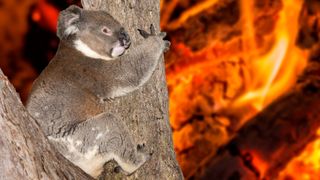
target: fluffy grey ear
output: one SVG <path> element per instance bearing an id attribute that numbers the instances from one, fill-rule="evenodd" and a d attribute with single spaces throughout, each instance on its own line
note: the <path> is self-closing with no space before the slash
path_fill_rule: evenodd
<path id="1" fill-rule="evenodd" d="M 103 0 L 81 0 L 81 3 L 84 9 L 89 10 L 99 10 L 100 7 L 102 2 L 101 1 Z"/>
<path id="2" fill-rule="evenodd" d="M 79 31 L 78 24 L 82 10 L 80 7 L 73 5 L 71 5 L 71 6 L 64 10 L 60 12 L 58 20 L 57 35 L 61 40 L 64 39 L 65 39 L 71 35 L 76 33 Z"/>

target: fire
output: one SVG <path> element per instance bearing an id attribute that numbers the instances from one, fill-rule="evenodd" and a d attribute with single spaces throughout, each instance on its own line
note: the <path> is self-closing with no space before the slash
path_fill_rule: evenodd
<path id="1" fill-rule="evenodd" d="M 290 0 L 285 0 L 283 3 L 283 9 L 279 14 L 277 25 L 275 29 L 274 45 L 268 53 L 264 55 L 254 54 L 250 57 L 252 76 L 253 77 L 245 93 L 236 100 L 232 106 L 241 107 L 250 105 L 254 107 L 257 111 L 261 111 L 262 109 L 284 93 L 288 91 L 296 81 L 296 79 L 306 66 L 308 57 L 308 53 L 296 47 L 295 42 L 298 32 L 299 27 L 298 20 L 303 1 L 299 0 L 294 1 Z M 278 179 L 309 180 L 315 180 L 320 178 L 320 128 L 318 132 L 319 137 L 316 141 L 308 145 L 302 153 L 298 157 L 294 158 L 280 174 Z M 245 37 L 253 37 L 254 29 L 250 23 L 247 23 L 245 27 L 249 30 L 246 32 L 250 34 Z M 243 14 L 248 22 L 252 18 L 250 12 L 244 13 Z M 247 41 L 251 43 L 247 46 L 251 48 L 256 48 L 254 41 Z M 241 7 L 248 7 L 244 5 Z M 260 168 L 264 169 L 262 165 Z"/>
<path id="2" fill-rule="evenodd" d="M 309 144 L 299 156 L 292 159 L 290 163 L 287 165 L 286 169 L 281 172 L 279 176 L 279 179 L 283 179 L 283 180 L 287 179 L 294 180 L 318 180 L 320 176 L 320 150 L 319 152 L 320 146 L 320 128 L 317 133 L 318 137 L 319 138 L 315 141 Z"/>
<path id="3" fill-rule="evenodd" d="M 193 7 L 189 9 L 184 12 L 183 13 L 179 18 L 179 19 L 173 22 L 168 25 L 168 28 L 172 29 L 176 29 L 179 25 L 183 23 L 191 17 L 211 7 L 219 1 L 217 0 L 206 0 L 204 1 L 199 3 Z M 172 4 L 177 4 L 178 2 L 179 1 L 176 0 L 172 1 Z M 167 19 L 168 17 L 165 18 L 167 22 Z"/>
<path id="4" fill-rule="evenodd" d="M 298 19 L 301 9 L 303 1 L 299 0 L 294 1 L 290 0 L 283 1 L 283 9 L 279 14 L 276 26 L 274 32 L 274 44 L 266 54 L 261 54 L 253 51 L 249 56 L 248 59 L 250 69 L 251 77 L 246 88 L 246 92 L 233 102 L 233 106 L 240 107 L 248 105 L 253 106 L 257 111 L 261 111 L 266 106 L 284 93 L 288 91 L 296 81 L 296 79 L 305 67 L 307 60 L 307 54 L 295 46 L 295 41 L 297 37 L 299 27 L 298 24 Z M 243 31 L 250 35 L 245 35 L 245 37 L 254 37 L 254 27 L 247 25 L 249 31 Z M 249 13 L 244 12 L 244 19 L 250 22 L 252 18 Z M 248 45 L 248 47 L 256 49 L 255 45 Z M 248 43 L 255 44 L 255 41 L 249 40 Z M 242 8 L 245 10 L 250 11 L 248 8 Z M 243 4 L 246 1 L 242 1 Z M 244 4 L 242 7 L 246 7 Z"/>
<path id="5" fill-rule="evenodd" d="M 257 168 L 255 169 L 259 172 L 259 176 L 261 177 L 265 177 L 264 176 L 268 167 L 268 162 L 265 161 L 261 159 L 259 154 L 260 153 L 258 153 L 254 151 L 251 151 L 247 154 L 251 154 L 251 156 L 249 160 L 251 161 L 253 168 Z"/>
<path id="6" fill-rule="evenodd" d="M 239 21 L 241 32 L 241 37 L 224 42 L 214 39 L 200 50 L 194 51 L 185 44 L 175 42 L 176 39 L 172 39 L 173 49 L 177 55 L 173 59 L 180 62 L 167 62 L 167 79 L 170 96 L 170 123 L 174 130 L 173 137 L 175 146 L 182 169 L 186 172 L 192 169 L 191 161 L 186 162 L 185 153 L 191 153 L 193 147 L 204 142 L 218 147 L 228 142 L 234 134 L 229 132 L 228 128 L 235 130 L 240 129 L 243 124 L 271 103 L 284 94 L 290 91 L 296 82 L 298 77 L 306 67 L 309 56 L 309 50 L 302 50 L 296 44 L 300 26 L 299 20 L 304 0 L 282 0 L 281 10 L 273 17 L 274 25 L 271 32 L 260 38 L 256 24 L 258 20 L 254 1 L 240 0 L 239 5 L 242 14 Z M 300 155 L 290 162 L 286 168 L 279 175 L 280 179 L 312 180 L 320 178 L 320 150 L 320 129 L 318 140 L 308 145 Z M 169 30 L 177 29 L 190 18 L 218 4 L 218 0 L 210 1 L 204 1 L 185 11 L 177 18 L 167 26 Z M 267 159 L 260 158 L 257 152 L 250 152 L 253 164 L 262 176 L 266 174 L 269 167 Z M 214 136 L 206 134 L 202 136 L 196 134 L 198 130 L 203 134 L 202 126 L 207 125 L 220 135 Z M 180 1 L 172 1 L 168 8 L 171 12 L 175 9 L 172 7 Z M 164 15 L 164 22 L 169 21 L 169 15 Z M 209 155 L 204 153 L 201 158 L 205 159 Z M 184 156 L 179 156 L 180 152 Z"/>

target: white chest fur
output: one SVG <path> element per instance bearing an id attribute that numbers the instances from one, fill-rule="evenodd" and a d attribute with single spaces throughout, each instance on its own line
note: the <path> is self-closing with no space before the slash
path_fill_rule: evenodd
<path id="1" fill-rule="evenodd" d="M 82 53 L 84 55 L 91 58 L 96 59 L 102 59 L 108 61 L 115 59 L 113 58 L 109 58 L 111 57 L 104 56 L 98 53 L 93 50 L 86 44 L 80 40 L 75 40 L 74 44 L 76 49 Z"/>

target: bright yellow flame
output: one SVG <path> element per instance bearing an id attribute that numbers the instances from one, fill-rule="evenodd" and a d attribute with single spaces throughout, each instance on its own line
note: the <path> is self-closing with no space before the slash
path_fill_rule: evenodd
<path id="1" fill-rule="evenodd" d="M 306 66 L 308 57 L 308 53 L 298 48 L 295 44 L 299 28 L 298 20 L 303 2 L 302 0 L 283 0 L 283 9 L 280 13 L 278 19 L 274 32 L 274 44 L 267 54 L 263 55 L 254 52 L 249 55 L 249 67 L 251 67 L 251 77 L 245 90 L 245 93 L 235 100 L 233 107 L 238 108 L 242 108 L 247 106 L 254 107 L 257 111 L 261 111 L 266 106 L 284 93 L 288 91 L 296 81 L 297 76 L 301 73 Z M 318 139 L 312 143 L 310 143 L 302 153 L 291 161 L 285 169 L 279 174 L 279 179 L 306 180 L 318 180 L 320 176 L 320 129 L 317 131 Z M 251 40 L 254 38 L 255 30 L 253 24 L 253 16 L 250 10 L 252 5 L 248 4 L 248 1 L 242 0 L 242 14 L 243 28 L 245 29 L 243 38 L 247 44 L 243 47 L 247 52 L 251 52 L 250 50 L 257 48 L 255 42 Z M 265 165 L 259 161 L 255 162 L 263 175 L 264 173 Z M 245 53 L 244 55 L 245 59 L 247 56 Z M 245 120 L 249 119 L 247 116 Z"/>
<path id="2" fill-rule="evenodd" d="M 320 128 L 317 132 L 318 138 L 317 140 L 309 144 L 299 156 L 291 160 L 291 161 L 284 170 L 280 173 L 279 178 L 280 179 L 289 179 L 287 178 L 294 180 L 318 180 L 320 176 Z"/>
<path id="3" fill-rule="evenodd" d="M 283 62 L 284 56 L 285 58 L 285 53 L 288 47 L 288 39 L 284 36 L 282 36 L 271 52 L 271 53 L 263 57 L 253 64 L 253 68 L 257 70 L 255 74 L 256 77 L 258 77 L 255 82 L 255 83 L 257 87 L 261 86 L 263 83 L 262 87 L 250 91 L 241 97 L 241 98 L 237 101 L 241 103 L 242 101 L 246 102 L 250 101 L 253 106 L 258 110 L 262 110 L 265 104 L 265 99 L 269 92 L 273 82 L 275 78 L 278 73 L 281 66 Z"/>
<path id="4" fill-rule="evenodd" d="M 215 112 L 224 108 L 234 112 L 233 110 L 239 110 L 242 114 L 238 115 L 246 121 L 255 114 L 251 112 L 256 110 L 255 113 L 261 110 L 273 101 L 286 92 L 294 85 L 299 74 L 302 72 L 306 65 L 308 57 L 308 53 L 298 48 L 295 43 L 298 35 L 299 27 L 298 20 L 304 0 L 282 0 L 283 7 L 276 20 L 276 24 L 273 33 L 266 42 L 272 42 L 269 49 L 259 49 L 256 37 L 255 18 L 253 9 L 254 7 L 253 1 L 241 0 L 241 21 L 243 32 L 241 39 L 243 43 L 243 53 L 239 52 L 235 53 L 231 50 L 219 52 L 215 61 L 206 61 L 195 63 L 189 66 L 177 68 L 172 76 L 168 75 L 168 84 L 174 86 L 170 94 L 170 116 L 171 124 L 174 129 L 179 129 L 181 124 L 189 120 L 194 113 L 193 110 L 197 108 L 190 105 L 206 104 L 204 102 L 198 103 L 192 103 L 188 98 L 194 101 L 203 100 L 194 96 L 195 89 L 191 87 L 198 87 L 193 84 L 201 84 L 201 82 L 197 83 L 196 76 L 212 69 L 210 66 L 215 67 L 213 64 L 218 63 L 217 59 L 227 59 L 220 54 L 229 54 L 230 57 L 234 56 L 241 57 L 250 72 L 250 78 L 244 77 L 244 89 L 242 94 L 235 99 L 225 99 L 213 98 L 215 101 L 215 106 L 219 106 Z M 307 166 L 312 166 L 306 171 L 302 171 L 298 179 L 313 180 L 313 177 L 320 177 L 320 150 L 320 139 L 313 144 L 298 159 L 299 168 Z M 191 17 L 214 5 L 218 0 L 207 0 L 184 12 L 177 20 L 170 24 L 170 27 L 176 27 Z M 267 160 L 258 158 L 258 154 L 253 153 L 254 157 L 253 162 L 257 167 L 262 176 L 268 170 L 268 164 Z M 189 58 L 196 54 L 191 51 L 182 51 L 180 46 L 180 53 L 187 54 Z M 296 167 L 288 170 L 286 175 L 291 174 L 295 175 L 298 172 Z M 210 58 L 210 52 L 208 47 L 206 56 L 200 57 L 206 60 Z M 209 108 L 202 107 L 207 112 L 214 112 Z M 180 143 L 175 140 L 175 144 Z M 320 128 L 318 133 L 320 137 Z M 241 121 L 239 124 L 245 123 Z M 312 168 L 312 172 L 308 171 Z"/>
<path id="5" fill-rule="evenodd" d="M 233 105 L 236 107 L 242 107 L 248 105 L 253 106 L 258 111 L 262 110 L 264 107 L 290 89 L 295 82 L 298 75 L 305 68 L 307 59 L 307 54 L 295 46 L 295 42 L 298 32 L 298 19 L 303 1 L 301 0 L 287 0 L 283 2 L 283 10 L 280 12 L 275 30 L 274 44 L 270 51 L 266 54 L 261 56 L 261 55 L 253 53 L 250 59 L 251 65 L 250 63 L 252 77 L 249 86 L 250 86 L 243 95 L 236 99 Z M 251 18 L 250 13 L 243 13 L 247 18 Z M 252 29 L 244 32 L 249 33 L 254 33 Z M 250 25 L 245 26 L 250 28 Z"/>

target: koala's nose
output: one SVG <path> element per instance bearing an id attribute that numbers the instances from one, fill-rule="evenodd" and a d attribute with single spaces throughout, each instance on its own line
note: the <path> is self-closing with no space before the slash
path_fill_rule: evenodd
<path id="1" fill-rule="evenodd" d="M 127 33 L 124 28 L 121 28 L 119 32 L 119 39 L 121 42 L 125 44 L 125 43 L 129 43 L 130 42 L 130 38 L 128 34 Z"/>

